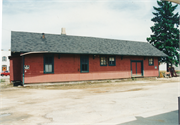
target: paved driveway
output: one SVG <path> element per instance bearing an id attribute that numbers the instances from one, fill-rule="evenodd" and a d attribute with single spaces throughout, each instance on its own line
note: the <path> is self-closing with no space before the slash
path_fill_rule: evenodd
<path id="1" fill-rule="evenodd" d="M 132 81 L 123 82 L 121 81 L 109 82 L 97 84 L 76 85 L 62 86 L 49 86 L 33 87 L 19 88 L 9 87 L 1 89 L 1 95 L 0 120 L 1 124 L 6 125 L 11 125 L 9 124 L 18 125 L 178 125 L 178 100 L 177 102 L 178 95 L 178 79 L 162 79 L 158 80 Z"/>
<path id="2" fill-rule="evenodd" d="M 9 76 L 1 76 L 0 74 L 0 79 L 9 79 L 11 77 Z"/>

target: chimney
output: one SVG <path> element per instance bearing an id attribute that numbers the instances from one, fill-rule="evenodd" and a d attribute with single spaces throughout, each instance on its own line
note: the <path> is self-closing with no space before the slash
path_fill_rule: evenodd
<path id="1" fill-rule="evenodd" d="M 42 33 L 42 39 L 45 39 L 45 35 L 46 34 Z"/>
<path id="2" fill-rule="evenodd" d="M 66 35 L 66 33 L 65 28 L 61 28 L 61 35 Z"/>

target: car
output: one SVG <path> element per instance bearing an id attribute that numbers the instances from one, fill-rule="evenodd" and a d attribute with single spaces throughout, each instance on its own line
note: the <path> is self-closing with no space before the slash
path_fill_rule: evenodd
<path id="1" fill-rule="evenodd" d="M 10 72 L 6 71 L 3 71 L 1 74 L 1 76 L 6 76 L 10 75 Z"/>

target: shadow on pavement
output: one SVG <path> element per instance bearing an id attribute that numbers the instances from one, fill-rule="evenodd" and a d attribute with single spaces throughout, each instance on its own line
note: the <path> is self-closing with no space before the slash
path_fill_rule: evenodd
<path id="1" fill-rule="evenodd" d="M 124 123 L 118 124 L 116 125 L 178 125 L 178 110 L 174 111 L 166 113 L 153 116 L 145 118 L 144 118 L 140 116 L 135 116 L 137 120 Z"/>

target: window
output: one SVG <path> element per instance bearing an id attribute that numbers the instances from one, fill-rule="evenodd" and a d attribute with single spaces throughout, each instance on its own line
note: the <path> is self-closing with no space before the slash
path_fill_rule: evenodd
<path id="1" fill-rule="evenodd" d="M 115 66 L 116 65 L 115 62 L 115 57 L 111 56 L 109 58 L 109 66 Z"/>
<path id="2" fill-rule="evenodd" d="M 100 56 L 100 65 L 103 66 L 107 66 L 107 57 L 106 56 L 102 56 L 101 58 Z"/>
<path id="3" fill-rule="evenodd" d="M 149 65 L 152 66 L 154 65 L 154 59 L 153 58 L 149 58 Z"/>
<path id="4" fill-rule="evenodd" d="M 7 61 L 7 60 L 6 56 L 3 56 L 2 59 L 2 61 Z"/>
<path id="5" fill-rule="evenodd" d="M 81 55 L 80 58 L 80 64 L 82 66 L 80 66 L 82 74 L 84 72 L 89 72 L 89 56 L 85 55 L 87 56 L 84 55 Z"/>
<path id="6" fill-rule="evenodd" d="M 44 73 L 54 73 L 54 56 L 52 55 L 44 55 Z"/>

